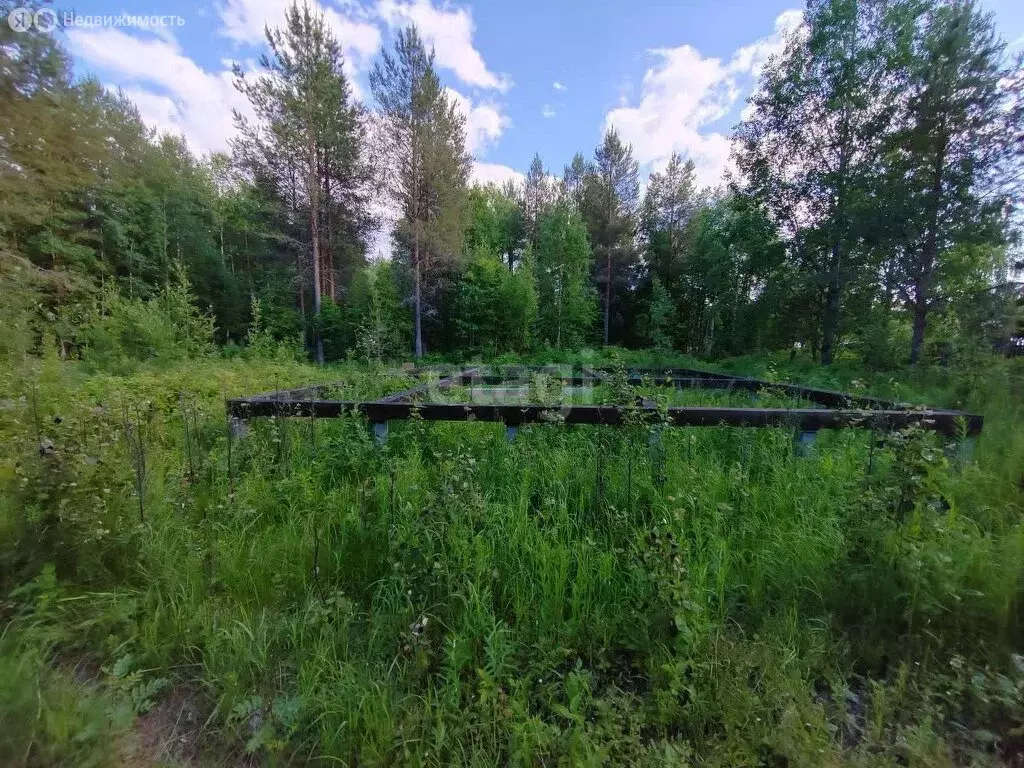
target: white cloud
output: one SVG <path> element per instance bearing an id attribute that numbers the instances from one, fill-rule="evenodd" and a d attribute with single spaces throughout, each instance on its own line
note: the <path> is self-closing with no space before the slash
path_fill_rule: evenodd
<path id="1" fill-rule="evenodd" d="M 414 23 L 426 42 L 434 47 L 438 66 L 451 70 L 464 84 L 504 92 L 511 86 L 511 80 L 506 76 L 500 76 L 490 71 L 472 41 L 474 26 L 470 10 L 463 8 L 454 8 L 446 4 L 440 8 L 434 6 L 430 0 L 413 0 L 409 3 L 398 0 L 379 0 L 377 10 L 381 18 L 392 28 L 400 28 Z"/>
<path id="2" fill-rule="evenodd" d="M 456 104 L 466 117 L 466 127 L 467 149 L 475 155 L 484 153 L 492 144 L 498 140 L 510 123 L 509 118 L 501 111 L 500 107 L 490 104 L 474 104 L 470 99 L 452 88 L 446 87 L 445 92 Z"/>
<path id="3" fill-rule="evenodd" d="M 715 185 L 729 166 L 730 142 L 727 136 L 717 131 L 703 133 L 702 128 L 728 115 L 734 108 L 741 95 L 740 78 L 753 78 L 759 74 L 769 56 L 783 49 L 786 34 L 798 26 L 802 16 L 800 11 L 788 10 L 776 17 L 774 33 L 735 51 L 728 62 L 703 56 L 698 50 L 689 45 L 650 51 L 659 61 L 644 74 L 638 103 L 631 105 L 627 97 L 619 107 L 607 112 L 604 127 L 615 127 L 625 141 L 633 144 L 635 156 L 643 169 L 650 171 L 662 168 L 675 150 L 694 159 L 699 181 L 704 184 Z"/>
<path id="4" fill-rule="evenodd" d="M 268 26 L 275 28 L 284 24 L 285 12 L 293 0 L 226 0 L 216 9 L 220 19 L 219 34 L 240 43 L 253 44 L 262 44 L 265 38 L 264 29 Z M 380 46 L 381 36 L 379 29 L 367 20 L 359 18 L 357 8 L 351 8 L 349 14 L 343 15 L 333 8 L 324 6 L 314 1 L 310 5 L 313 10 L 321 12 L 348 56 L 365 58 L 373 55 Z"/>
<path id="5" fill-rule="evenodd" d="M 347 5 L 344 15 L 313 0 L 310 4 L 312 9 L 323 14 L 325 20 L 340 44 L 345 58 L 344 68 L 357 98 L 362 98 L 363 94 L 357 78 L 360 72 L 368 69 L 371 59 L 381 46 L 381 32 L 366 16 L 357 5 Z M 216 8 L 221 23 L 218 29 L 220 35 L 241 44 L 252 45 L 262 45 L 265 39 L 265 27 L 282 27 L 285 17 L 285 11 L 293 0 L 226 0 Z"/>
<path id="6" fill-rule="evenodd" d="M 153 93 L 137 87 L 128 86 L 121 89 L 124 95 L 134 103 L 146 123 L 161 133 L 180 134 L 181 130 L 176 123 L 178 108 L 174 100 L 168 96 Z"/>
<path id="7" fill-rule="evenodd" d="M 205 152 L 226 149 L 234 130 L 231 110 L 235 108 L 250 115 L 249 102 L 233 87 L 233 76 L 229 70 L 214 72 L 206 71 L 183 53 L 176 42 L 158 38 L 137 38 L 115 28 L 92 28 L 88 29 L 69 29 L 67 35 L 71 50 L 90 70 L 97 71 L 109 85 L 121 87 L 136 104 L 144 120 L 162 131 L 184 135 L 194 150 Z"/>
<path id="8" fill-rule="evenodd" d="M 347 60 L 352 60 L 361 67 L 367 64 L 380 47 L 381 43 L 381 32 L 375 25 L 362 21 L 351 19 L 341 15 L 332 9 L 325 9 L 325 21 L 327 21 L 342 47 Z"/>
<path id="9" fill-rule="evenodd" d="M 471 182 L 482 186 L 491 183 L 501 185 L 510 179 L 521 184 L 525 179 L 525 175 L 508 166 L 500 164 L 475 162 L 471 172 Z"/>
<path id="10" fill-rule="evenodd" d="M 567 90 L 567 86 L 562 83 L 558 81 L 554 81 L 552 84 L 553 89 L 556 91 L 563 92 Z"/>
<path id="11" fill-rule="evenodd" d="M 548 118 L 552 118 L 557 114 L 555 109 L 550 105 L 546 104 L 542 106 L 541 113 L 543 117 Z"/>
<path id="12" fill-rule="evenodd" d="M 798 28 L 803 18 L 803 12 L 794 8 L 784 11 L 777 16 L 774 23 L 775 29 L 774 33 L 749 45 L 742 47 L 733 53 L 729 66 L 731 73 L 759 75 L 769 57 L 781 52 L 785 44 L 786 37 Z"/>
<path id="13" fill-rule="evenodd" d="M 108 85 L 120 87 L 137 106 L 144 120 L 162 132 L 185 135 L 193 149 L 204 152 L 227 149 L 229 140 L 235 134 L 232 108 L 251 116 L 251 109 L 246 99 L 235 90 L 231 60 L 221 59 L 222 70 L 206 70 L 183 52 L 173 36 L 139 37 L 116 28 L 69 29 L 67 34 L 71 50 L 89 70 L 97 72 Z M 356 5 L 344 4 L 344 15 L 334 8 L 321 6 L 313 0 L 313 7 L 322 14 L 342 46 L 346 69 L 355 98 L 363 97 L 357 74 L 366 69 L 381 43 L 381 32 Z M 264 26 L 281 26 L 290 0 L 226 0 L 216 8 L 220 35 L 242 45 L 263 46 Z M 256 69 L 256 61 L 250 56 L 244 60 L 243 68 L 248 72 Z M 486 123 L 487 114 L 479 114 L 476 119 Z"/>

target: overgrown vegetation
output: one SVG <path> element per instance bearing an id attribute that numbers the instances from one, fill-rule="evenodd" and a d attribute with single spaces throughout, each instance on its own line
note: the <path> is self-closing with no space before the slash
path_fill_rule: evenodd
<path id="1" fill-rule="evenodd" d="M 1024 367 L 996 354 L 1019 329 L 1013 193 L 1020 181 L 1021 65 L 1007 61 L 990 19 L 971 3 L 814 1 L 781 57 L 769 61 L 737 140 L 738 176 L 726 191 L 697 189 L 694 164 L 675 154 L 641 191 L 632 149 L 610 130 L 589 161 L 577 154 L 556 180 L 537 156 L 522 184 L 468 188 L 464 122 L 416 29 L 404 30 L 373 72 L 370 107 L 355 102 L 338 43 L 316 9 L 293 7 L 274 31 L 259 75 L 236 73 L 255 110 L 228 155 L 195 158 L 182 139 L 154 135 L 126 98 L 72 77 L 70 57 L 54 37 L 0 26 L 0 644 L 0 764 L 16 766 L 180 764 L 876 766 L 1021 765 L 1024 755 Z M 662 429 L 629 417 L 622 429 L 531 424 L 509 443 L 499 424 L 401 422 L 380 445 L 360 418 L 227 420 L 225 398 L 329 381 L 337 397 L 368 400 L 412 385 L 397 363 L 413 352 L 441 359 L 608 364 L 621 370 L 590 397 L 633 405 L 621 365 L 710 367 L 982 413 L 986 426 L 975 447 L 925 431 L 823 433 L 805 456 L 786 429 Z M 374 201 L 397 209 L 391 259 L 365 262 Z M 749 394 L 649 389 L 642 394 L 658 403 L 749 403 Z M 562 403 L 569 395 L 540 375 L 521 394 L 533 402 Z M 787 407 L 795 402 L 763 392 L 759 404 Z"/>
<path id="2" fill-rule="evenodd" d="M 907 361 L 940 360 L 976 347 L 1003 349 L 1021 333 L 1018 231 L 1024 115 L 1024 69 L 997 34 L 993 19 L 974 3 L 927 0 L 812 0 L 781 53 L 764 62 L 757 88 L 732 136 L 736 173 L 717 187 L 700 187 L 695 161 L 674 153 L 663 167 L 650 167 L 644 195 L 634 149 L 611 127 L 588 158 L 578 152 L 560 174 L 536 155 L 521 182 L 472 187 L 464 108 L 442 81 L 429 45 L 414 26 L 402 31 L 378 57 L 361 104 L 331 25 L 315 6 L 292 5 L 267 31 L 266 50 L 256 66 L 235 70 L 236 86 L 252 107 L 250 117 L 237 115 L 230 151 L 197 158 L 182 137 L 160 136 L 145 124 L 130 99 L 73 76 L 71 58 L 58 37 L 0 27 L 0 197 L 0 247 L 77 288 L 52 294 L 41 312 L 61 310 L 72 327 L 100 292 L 115 289 L 132 300 L 153 298 L 184 269 L 202 310 L 216 319 L 218 343 L 242 342 L 259 301 L 261 328 L 276 341 L 301 345 L 315 361 L 431 354 L 450 357 L 570 351 L 605 343 L 722 356 L 800 347 L 826 363 L 853 353 L 875 369 L 895 369 Z M 63 353 L 79 357 L 81 346 L 71 343 Z"/>
<path id="3" fill-rule="evenodd" d="M 182 337 L 173 353 L 123 367 L 127 358 L 96 347 L 94 363 L 32 357 L 4 373 L 0 487 L 5 670 L 0 709 L 5 765 L 116 763 L 131 754 L 133 718 L 145 723 L 185 691 L 203 731 L 174 755 L 219 763 L 246 754 L 261 762 L 440 765 L 465 764 L 996 764 L 1020 759 L 1024 706 L 1021 590 L 1024 568 L 1020 467 L 1024 465 L 1020 365 L 989 359 L 984 370 L 926 369 L 892 378 L 869 376 L 853 365 L 823 371 L 805 359 L 751 358 L 732 361 L 733 370 L 982 411 L 987 422 L 971 462 L 964 464 L 931 432 L 877 436 L 852 431 L 823 434 L 810 457 L 796 458 L 786 429 L 667 429 L 661 453 L 652 448 L 649 425 L 609 429 L 536 424 L 509 445 L 499 425 L 402 422 L 379 447 L 361 420 L 260 419 L 234 435 L 222 409 L 225 396 L 334 379 L 342 397 L 375 397 L 405 385 L 401 375 L 352 363 L 327 370 L 282 355 L 196 356 L 194 342 Z M 611 382 L 599 399 L 632 396 Z M 539 380 L 530 396 L 560 397 Z M 588 363 L 612 359 L 616 353 L 590 353 Z M 163 304 L 139 306 L 159 319 Z"/>

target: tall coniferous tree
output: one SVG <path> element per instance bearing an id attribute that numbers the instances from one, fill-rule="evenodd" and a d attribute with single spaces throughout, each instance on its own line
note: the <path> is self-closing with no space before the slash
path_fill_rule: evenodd
<path id="1" fill-rule="evenodd" d="M 697 190 L 695 163 L 691 160 L 685 160 L 674 151 L 664 171 L 651 174 L 642 211 L 642 225 L 647 241 L 653 267 L 663 281 L 671 281 L 674 263 L 680 258 L 685 245 L 686 234 L 692 219 L 702 202 Z"/>
<path id="2" fill-rule="evenodd" d="M 599 272 L 598 283 L 603 285 L 603 343 L 610 344 L 611 308 L 616 280 L 622 288 L 628 281 L 628 269 L 634 265 L 636 254 L 635 240 L 637 229 L 639 194 L 638 164 L 633 157 L 631 145 L 624 145 L 615 129 L 609 129 L 595 153 L 595 159 L 592 169 L 585 178 L 583 206 L 596 266 Z"/>
<path id="3" fill-rule="evenodd" d="M 524 181 L 522 199 L 523 218 L 527 231 L 527 236 L 531 246 L 536 248 L 539 232 L 540 219 L 553 201 L 554 193 L 539 154 L 535 154 Z"/>
<path id="4" fill-rule="evenodd" d="M 320 13 L 295 3 L 286 10 L 284 27 L 267 31 L 268 52 L 259 59 L 264 73 L 249 81 L 237 66 L 235 71 L 238 89 L 249 99 L 258 120 L 255 126 L 236 113 L 236 120 L 241 134 L 235 149 L 271 169 L 283 197 L 291 197 L 293 215 L 301 203 L 307 217 L 314 317 L 319 315 L 323 297 L 336 295 L 334 269 L 325 246 L 326 203 L 337 193 L 344 197 L 352 231 L 357 234 L 365 217 L 365 202 L 359 192 L 365 180 L 356 175 L 363 137 L 357 108 L 352 102 L 350 86 L 343 71 L 342 49 Z M 313 335 L 317 362 L 324 362 L 323 343 L 318 331 Z"/>
<path id="5" fill-rule="evenodd" d="M 653 306 L 657 287 L 659 302 L 663 304 L 667 296 L 673 299 L 675 314 L 687 312 L 685 305 L 691 298 L 684 283 L 685 265 L 692 241 L 692 221 L 707 196 L 696 189 L 695 164 L 674 152 L 663 172 L 651 173 L 641 212 L 641 227 L 646 253 L 646 258 L 651 274 L 651 302 Z M 664 312 L 655 313 L 652 305 L 650 316 L 657 314 L 665 316 Z"/>
<path id="6" fill-rule="evenodd" d="M 401 210 L 401 218 L 395 231 L 396 245 L 409 251 L 413 285 L 415 356 L 420 358 L 424 351 L 422 324 L 425 282 L 429 281 L 432 272 L 459 254 L 464 229 L 468 181 L 471 159 L 465 148 L 465 118 L 444 92 L 433 65 L 433 51 L 428 53 L 415 26 L 398 32 L 393 52 L 384 52 L 370 74 L 370 86 L 379 108 L 381 138 L 389 159 L 389 191 Z"/>
<path id="7" fill-rule="evenodd" d="M 576 153 L 571 161 L 564 169 L 562 182 L 565 196 L 578 212 L 582 209 L 585 179 L 589 170 L 584 156 L 580 153 Z"/>

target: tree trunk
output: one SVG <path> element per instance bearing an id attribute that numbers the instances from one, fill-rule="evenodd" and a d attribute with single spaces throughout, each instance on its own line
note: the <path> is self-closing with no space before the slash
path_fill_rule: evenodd
<path id="1" fill-rule="evenodd" d="M 310 234 L 312 254 L 313 288 L 313 311 L 315 323 L 319 321 L 322 301 L 322 289 L 321 258 L 319 236 L 319 180 L 317 176 L 317 157 L 315 141 L 311 137 L 309 143 L 309 176 L 307 186 L 309 193 L 310 223 Z M 315 361 L 319 364 L 323 364 L 324 360 L 323 339 L 319 328 L 315 328 L 314 333 Z"/>
<path id="2" fill-rule="evenodd" d="M 307 341 L 306 332 L 306 313 L 302 264 L 301 250 L 296 249 L 296 261 L 298 288 L 298 305 L 301 323 L 303 330 L 303 344 L 305 345 Z"/>
<path id="3" fill-rule="evenodd" d="M 822 325 L 821 364 L 829 365 L 833 362 L 834 351 L 840 312 L 841 286 L 838 278 L 831 278 L 826 293 Z"/>
<path id="4" fill-rule="evenodd" d="M 248 228 L 246 224 L 243 229 L 243 239 L 245 255 L 245 264 L 246 276 L 245 278 L 249 285 L 250 301 L 251 301 L 254 295 L 252 280 L 251 259 L 248 244 Z"/>
<path id="5" fill-rule="evenodd" d="M 307 345 L 307 321 L 304 288 L 304 275 L 302 261 L 302 249 L 296 249 L 296 257 L 298 304 L 303 335 L 303 347 Z M 296 212 L 297 214 L 296 177 L 294 164 L 289 160 L 289 176 L 290 210 L 289 229 L 291 233 L 295 233 Z"/>
<path id="6" fill-rule="evenodd" d="M 324 211 L 325 221 L 324 258 L 324 274 L 328 295 L 332 301 L 337 302 L 337 273 L 334 262 L 334 250 L 333 245 L 334 241 L 331 187 L 331 178 L 329 169 L 324 169 Z"/>
<path id="7" fill-rule="evenodd" d="M 422 358 L 423 353 L 421 320 L 421 274 L 419 253 L 418 234 L 414 239 L 414 293 L 415 355 L 416 359 Z"/>
<path id="8" fill-rule="evenodd" d="M 608 346 L 609 342 L 610 316 L 610 305 L 612 277 L 612 258 L 611 249 L 609 248 L 607 256 L 606 281 L 605 309 L 604 326 L 604 346 Z"/>
<path id="9" fill-rule="evenodd" d="M 910 364 L 915 365 L 919 362 L 925 336 L 927 321 L 927 296 L 919 293 L 914 303 L 913 310 L 913 326 L 910 357 Z M 919 286 L 918 291 L 922 290 Z"/>
<path id="10" fill-rule="evenodd" d="M 938 243 L 939 214 L 947 141 L 945 136 L 940 136 L 936 152 L 931 189 L 932 207 L 928 229 L 922 251 L 920 264 L 915 276 L 913 330 L 909 363 L 914 366 L 919 362 L 925 336 L 932 280 L 937 259 Z"/>
<path id="11" fill-rule="evenodd" d="M 556 330 L 556 348 L 561 349 L 561 321 L 562 299 L 562 290 L 561 273 L 560 271 L 558 280 L 556 283 L 558 293 L 557 295 Z"/>
<path id="12" fill-rule="evenodd" d="M 833 360 L 841 310 L 843 255 L 842 251 L 846 229 L 845 190 L 849 165 L 850 145 L 850 106 L 847 102 L 843 117 L 838 174 L 838 186 L 832 224 L 834 228 L 823 316 L 821 359 L 822 365 L 830 365 Z"/>

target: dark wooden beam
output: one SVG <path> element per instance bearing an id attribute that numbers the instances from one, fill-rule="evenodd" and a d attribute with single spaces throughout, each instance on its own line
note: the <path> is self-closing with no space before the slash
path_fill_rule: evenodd
<path id="1" fill-rule="evenodd" d="M 441 390 L 448 389 L 463 381 L 465 377 L 472 377 L 477 369 L 474 368 L 458 372 L 435 381 L 429 381 L 408 389 L 384 397 L 374 402 L 381 403 L 412 402 L 420 395 L 428 392 L 433 388 Z M 413 375 L 418 375 L 415 370 Z"/>
<path id="2" fill-rule="evenodd" d="M 885 399 L 817 388 L 686 368 L 628 368 L 626 381 L 632 386 L 647 384 L 667 387 L 720 389 L 758 392 L 762 390 L 774 391 L 829 407 L 900 409 L 908 406 Z M 606 380 L 615 369 L 579 366 L 579 373 L 563 374 L 564 367 L 548 366 L 541 368 L 525 368 L 517 366 L 490 369 L 475 368 L 470 371 L 451 373 L 462 384 L 472 383 L 494 385 L 520 380 L 528 373 L 545 373 L 567 385 L 578 386 L 594 385 Z M 414 371 L 421 374 L 435 369 L 424 368 Z"/>
<path id="3" fill-rule="evenodd" d="M 426 421 L 470 421 L 499 422 L 509 425 L 532 423 L 583 424 L 619 426 L 628 421 L 628 409 L 613 405 L 581 405 L 554 407 L 540 405 L 447 403 L 367 402 L 323 400 L 280 400 L 264 398 L 238 398 L 227 401 L 230 415 L 242 418 L 265 416 L 312 416 L 327 418 L 351 414 L 362 414 L 372 422 L 408 419 L 413 413 Z M 979 415 L 940 410 L 896 410 L 870 409 L 670 407 L 664 415 L 668 426 L 711 427 L 722 426 L 745 427 L 785 427 L 807 431 L 844 428 L 882 430 L 895 430 L 915 425 L 951 436 L 980 434 L 984 419 Z M 656 408 L 642 406 L 631 410 L 643 421 L 656 422 L 662 418 Z"/>

